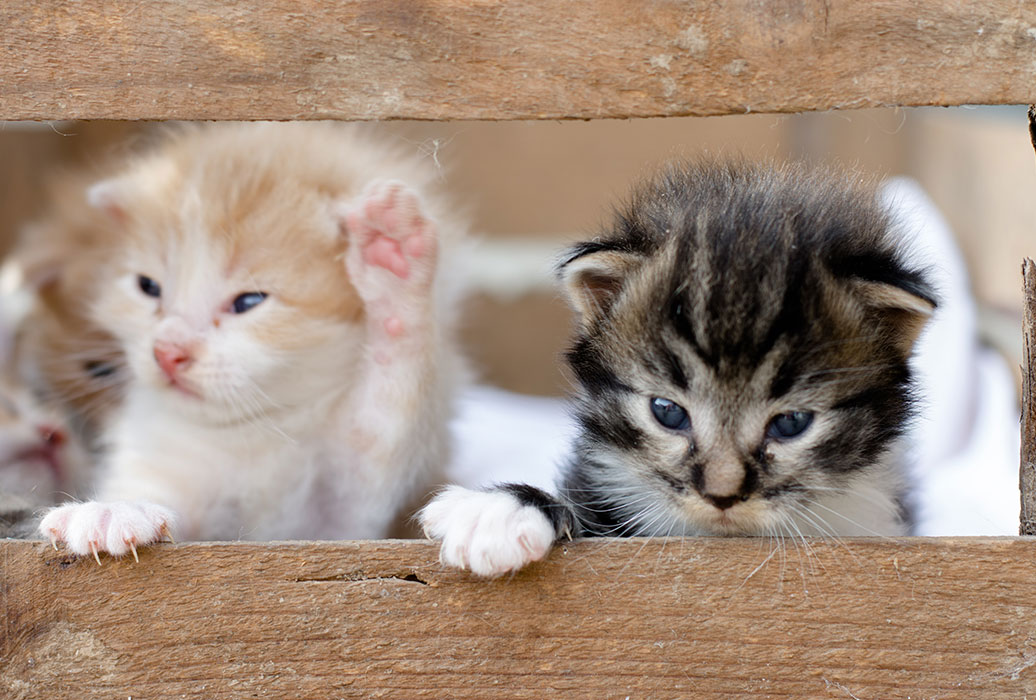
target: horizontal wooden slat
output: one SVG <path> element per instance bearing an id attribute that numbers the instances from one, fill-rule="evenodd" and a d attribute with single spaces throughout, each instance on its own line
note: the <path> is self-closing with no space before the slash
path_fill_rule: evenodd
<path id="1" fill-rule="evenodd" d="M 141 552 L 141 562 L 76 559 L 38 542 L 0 542 L 0 698 L 253 698 L 272 697 L 487 698 L 822 697 L 845 698 L 1020 698 L 1036 689 L 1036 541 L 1028 539 L 928 539 L 816 541 L 787 544 L 776 554 L 769 540 L 701 539 L 585 541 L 571 544 L 511 579 L 486 582 L 440 567 L 432 543 L 393 541 L 331 543 L 162 545 Z"/>
<path id="2" fill-rule="evenodd" d="M 867 106 L 1030 102 L 1036 94 L 1036 4 L 1011 0 L 964 2 L 957 0 L 736 0 L 732 2 L 631 2 L 624 0 L 524 0 L 511 2 L 455 0 L 179 0 L 106 0 L 74 3 L 64 0 L 3 0 L 0 11 L 0 119 L 397 119 L 517 119 L 631 117 L 815 110 Z"/>
<path id="3" fill-rule="evenodd" d="M 1033 358 L 1036 353 L 1036 263 L 1031 259 L 1025 258 L 1022 267 L 1025 302 L 1022 325 L 1023 339 L 1023 352 L 1021 414 L 1020 492 L 1021 496 L 1020 535 L 1036 535 L 1036 363 Z M 1036 115 L 1030 106 L 1030 128 L 1034 149 L 1036 146 Z"/>

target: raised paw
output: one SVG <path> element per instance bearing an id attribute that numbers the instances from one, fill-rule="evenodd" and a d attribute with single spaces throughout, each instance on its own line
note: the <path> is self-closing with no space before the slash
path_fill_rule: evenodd
<path id="1" fill-rule="evenodd" d="M 447 488 L 420 511 L 419 520 L 427 536 L 442 541 L 440 559 L 446 565 L 471 571 L 478 576 L 493 577 L 518 570 L 529 563 L 544 558 L 549 551 L 555 539 L 554 527 L 548 518 L 536 507 L 522 504 L 512 494 L 502 491 L 477 492 L 455 486 Z"/>
<path id="2" fill-rule="evenodd" d="M 349 270 L 362 296 L 368 300 L 372 294 L 385 293 L 384 285 L 392 282 L 381 271 L 389 271 L 396 279 L 395 288 L 400 288 L 399 280 L 405 280 L 416 288 L 426 288 L 431 281 L 437 251 L 435 226 L 423 211 L 419 196 L 415 190 L 402 182 L 391 180 L 379 180 L 368 185 L 360 196 L 344 208 L 343 217 L 350 236 Z M 378 286 L 380 280 L 382 289 L 364 288 Z"/>
<path id="3" fill-rule="evenodd" d="M 130 551 L 137 560 L 136 547 L 156 542 L 167 536 L 174 520 L 174 513 L 166 507 L 146 502 L 92 502 L 68 504 L 51 509 L 43 518 L 39 527 L 40 532 L 49 538 L 56 548 L 57 541 L 64 542 L 68 549 L 77 555 L 86 556 L 92 555 L 100 565 L 99 552 L 105 552 L 113 556 L 121 556 Z"/>

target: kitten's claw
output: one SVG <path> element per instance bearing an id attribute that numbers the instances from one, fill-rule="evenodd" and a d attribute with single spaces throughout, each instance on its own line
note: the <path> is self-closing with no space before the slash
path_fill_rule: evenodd
<path id="1" fill-rule="evenodd" d="M 174 519 L 174 514 L 167 507 L 145 502 L 87 502 L 66 505 L 51 509 L 42 520 L 39 527 L 40 531 L 55 541 L 62 541 L 71 552 L 81 556 L 91 556 L 101 565 L 99 554 L 103 552 L 116 557 L 132 552 L 136 561 L 140 561 L 135 544 L 148 544 L 158 541 L 170 532 L 169 525 Z"/>
<path id="2" fill-rule="evenodd" d="M 536 507 L 521 504 L 512 494 L 500 491 L 478 492 L 454 486 L 446 489 L 420 511 L 419 519 L 426 536 L 441 540 L 440 561 L 447 566 L 470 570 L 478 576 L 495 577 L 518 570 L 531 562 L 542 559 L 549 551 L 555 539 L 554 529 L 549 519 Z"/>
<path id="3" fill-rule="evenodd" d="M 57 546 L 57 539 L 54 534 L 50 534 L 49 538 L 53 548 L 55 551 L 59 551 L 59 550 Z"/>

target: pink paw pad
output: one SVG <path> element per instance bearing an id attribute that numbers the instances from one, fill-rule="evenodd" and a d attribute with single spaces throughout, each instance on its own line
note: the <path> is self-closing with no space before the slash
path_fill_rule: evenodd
<path id="1" fill-rule="evenodd" d="M 401 247 L 397 241 L 384 237 L 377 237 L 365 246 L 363 253 L 364 260 L 370 264 L 379 266 L 389 270 L 402 279 L 406 279 L 409 274 L 409 265 L 402 252 Z"/>
<path id="2" fill-rule="evenodd" d="M 404 247 L 406 254 L 412 257 L 417 258 L 426 257 L 429 248 L 427 236 L 419 233 L 411 236 L 404 241 Z"/>
<path id="3" fill-rule="evenodd" d="M 413 263 L 431 256 L 433 252 L 433 244 L 431 223 L 422 212 L 417 194 L 402 182 L 383 181 L 371 184 L 358 201 L 345 211 L 345 222 L 365 263 L 388 270 L 401 279 L 409 279 Z"/>

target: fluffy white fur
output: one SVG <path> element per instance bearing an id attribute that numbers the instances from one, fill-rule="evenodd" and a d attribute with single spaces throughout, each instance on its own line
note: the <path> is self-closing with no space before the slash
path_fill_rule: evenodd
<path id="1" fill-rule="evenodd" d="M 452 485 L 436 496 L 420 513 L 420 520 L 427 537 L 441 541 L 440 560 L 448 566 L 469 570 L 478 576 L 493 577 L 517 571 L 532 562 L 540 560 L 549 552 L 555 537 L 553 525 L 538 508 L 521 504 L 512 494 L 498 491 L 487 492 L 470 490 Z"/>
<path id="2" fill-rule="evenodd" d="M 385 536 L 406 507 L 436 484 L 446 456 L 451 393 L 461 373 L 446 311 L 450 296 L 438 269 L 454 250 L 461 231 L 426 164 L 370 141 L 358 130 L 323 124 L 248 124 L 182 129 L 116 177 L 91 188 L 90 199 L 124 230 L 107 286 L 96 303 L 95 319 L 120 342 L 131 375 L 123 402 L 104 437 L 110 453 L 93 502 L 64 505 L 45 516 L 39 529 L 78 554 L 124 554 L 171 531 L 180 539 L 372 538 Z M 156 360 L 169 347 L 187 358 L 172 375 Z M 234 313 L 235 297 L 261 291 L 267 297 L 246 312 Z M 143 291 L 141 274 L 162 287 L 158 298 Z"/>

